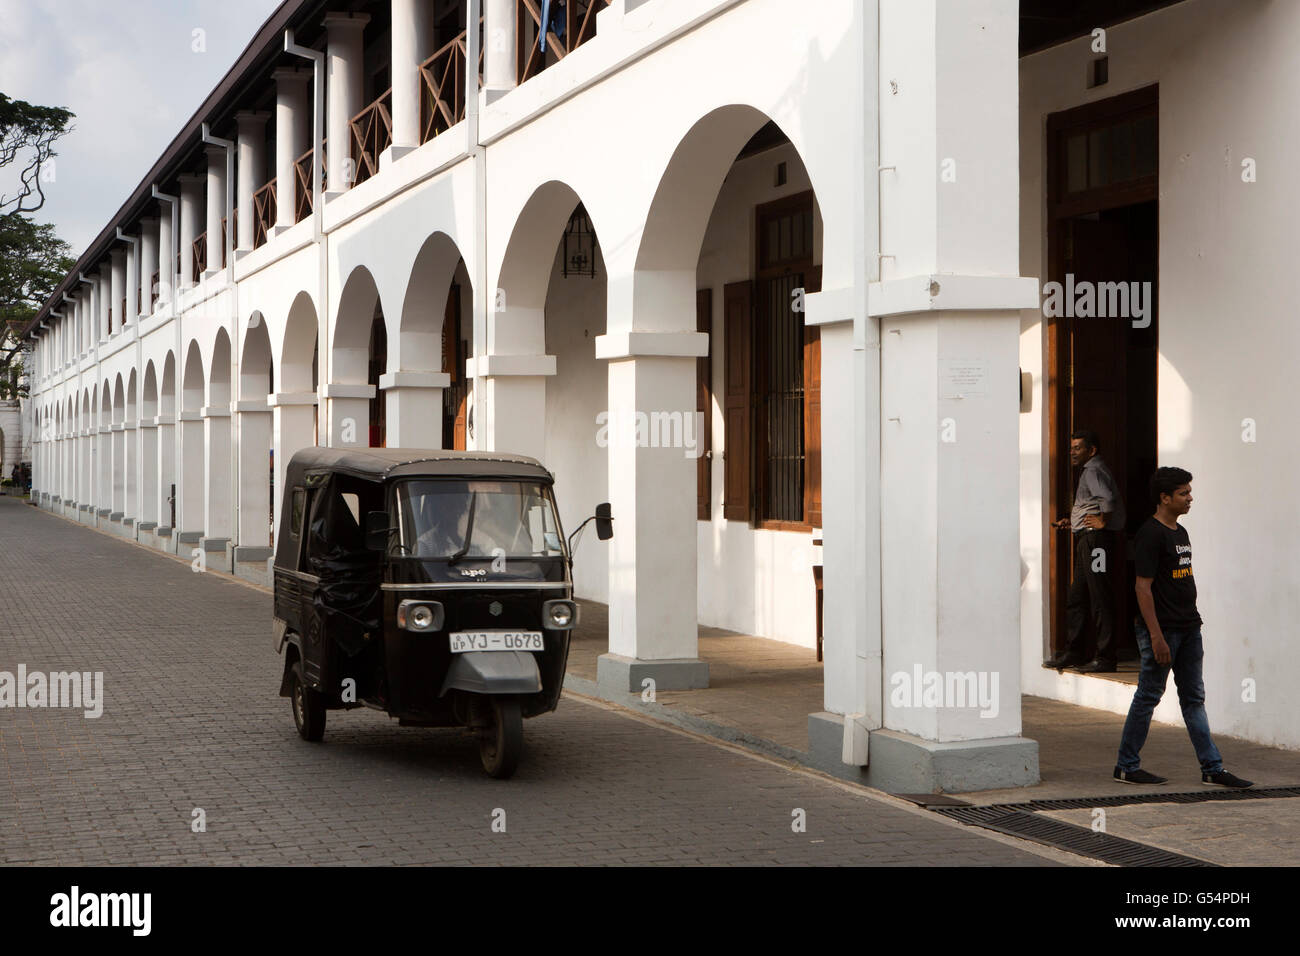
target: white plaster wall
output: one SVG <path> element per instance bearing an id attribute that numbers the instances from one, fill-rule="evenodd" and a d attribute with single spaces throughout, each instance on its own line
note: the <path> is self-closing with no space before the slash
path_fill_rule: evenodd
<path id="1" fill-rule="evenodd" d="M 1300 4 L 1191 0 L 1108 30 L 1109 84 L 1089 92 L 1082 87 L 1090 52 L 1084 39 L 1021 60 L 1021 258 L 1023 275 L 1047 275 L 1043 133 L 1047 114 L 1159 82 L 1160 289 L 1158 443 L 1160 464 L 1175 464 L 1192 471 L 1195 505 L 1184 522 L 1193 540 L 1199 609 L 1204 620 L 1206 703 L 1212 730 L 1279 746 L 1300 747 L 1293 702 L 1300 666 L 1291 638 L 1300 604 L 1292 570 L 1300 506 L 1292 490 L 1300 452 L 1293 440 L 1295 359 L 1300 333 L 1292 313 L 1300 277 L 1295 267 L 1294 213 L 1300 192 L 1290 168 L 1300 148 L 1300 129 L 1286 119 L 1300 110 L 1300 88 L 1291 80 L 1300 50 Z M 1022 323 L 1021 365 L 1034 374 L 1033 413 L 1021 415 L 1022 660 L 1026 692 L 1124 713 L 1131 698 L 1130 686 L 1044 670 L 1047 570 L 1043 554 L 1046 465 L 1044 455 L 1043 327 L 1038 315 L 1027 312 Z M 1172 685 L 1156 713 L 1156 720 L 1182 723 Z M 1245 156 L 1257 160 L 1258 182 L 1243 183 L 1240 163 Z M 1257 421 L 1258 442 L 1242 442 L 1242 419 Z M 1257 701 L 1243 702 L 1243 680 L 1257 682 Z"/>
<path id="2" fill-rule="evenodd" d="M 726 438 L 721 400 L 725 386 L 725 356 L 724 287 L 729 283 L 751 278 L 755 267 L 755 206 L 810 189 L 809 175 L 793 145 L 786 144 L 736 162 L 718 194 L 702 247 L 697 272 L 697 287 L 712 289 L 712 407 L 711 520 L 698 522 L 698 616 L 701 624 L 759 635 L 809 647 L 816 646 L 815 589 L 811 570 L 815 551 L 810 533 L 753 529 L 748 523 L 723 519 Z M 822 262 L 822 216 L 814 215 L 814 262 Z M 782 161 L 787 165 L 787 185 L 775 187 L 775 167 Z"/>
<path id="3" fill-rule="evenodd" d="M 545 305 L 545 353 L 556 356 L 556 375 L 546 378 L 545 464 L 556 477 L 555 491 L 565 534 L 570 534 L 593 512 L 596 504 L 609 500 L 608 451 L 597 444 L 597 415 L 609 407 L 607 362 L 595 358 L 594 343 L 597 336 L 604 333 L 607 287 L 606 266 L 597 247 L 596 278 L 561 276 L 562 247 L 558 247 Z M 576 595 L 605 603 L 609 601 L 608 544 L 597 539 L 593 525 L 585 529 L 574 560 L 573 570 Z"/>
<path id="4" fill-rule="evenodd" d="M 19 400 L 0 401 L 0 433 L 4 437 L 0 449 L 0 480 L 10 479 L 14 464 L 20 461 L 23 444 L 23 423 Z"/>

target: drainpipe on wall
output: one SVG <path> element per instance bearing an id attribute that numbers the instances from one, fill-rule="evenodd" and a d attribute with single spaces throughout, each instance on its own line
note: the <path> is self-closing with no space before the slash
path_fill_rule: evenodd
<path id="1" fill-rule="evenodd" d="M 174 343 L 174 364 L 172 413 L 173 417 L 173 482 L 178 494 L 183 485 L 183 472 L 184 464 L 179 417 L 182 407 L 182 388 L 185 357 L 182 353 L 182 334 L 178 287 L 177 260 L 179 252 L 179 196 L 162 193 L 155 184 L 150 187 L 153 198 L 169 203 L 171 212 L 171 237 L 170 248 L 166 250 L 168 283 L 167 288 L 167 303 L 171 311 Z M 172 552 L 179 553 L 178 539 L 179 531 L 173 524 L 170 528 Z M 173 509 L 180 515 L 179 501 L 172 501 Z M 160 383 L 158 415 L 161 415 L 161 387 Z M 158 517 L 160 526 L 164 523 L 161 512 Z M 160 281 L 164 271 L 160 262 Z"/>
<path id="2" fill-rule="evenodd" d="M 225 202 L 226 224 L 223 246 L 223 258 L 226 283 L 232 290 L 232 302 L 228 319 L 229 325 L 228 334 L 231 345 L 229 384 L 231 395 L 228 399 L 231 415 L 229 430 L 230 451 L 227 480 L 230 491 L 230 539 L 231 555 L 238 544 L 239 510 L 238 450 L 240 446 L 239 417 L 233 410 L 238 387 L 239 358 L 241 345 L 238 326 L 239 308 L 238 293 L 233 281 L 235 223 L 234 218 L 235 141 L 212 136 L 209 124 L 205 122 L 200 129 L 203 143 L 221 147 L 225 150 L 226 160 Z"/>
<path id="3" fill-rule="evenodd" d="M 473 435 L 473 424 L 476 417 L 480 436 L 487 420 L 484 407 L 485 392 L 480 359 L 487 347 L 487 313 L 496 297 L 495 291 L 487 288 L 488 273 L 486 219 L 486 152 L 480 138 L 479 94 L 480 86 L 478 67 L 480 40 L 478 25 L 481 13 L 481 0 L 469 0 L 466 39 L 466 117 L 475 170 L 475 255 L 477 260 L 473 285 L 473 317 L 474 371 L 470 405 L 467 411 L 467 447 L 478 449 L 484 448 L 478 437 Z"/>
<path id="4" fill-rule="evenodd" d="M 136 475 L 135 500 L 133 510 L 133 537 L 138 541 L 143 487 L 143 444 L 139 427 L 139 416 L 142 405 L 141 396 L 143 387 L 142 344 L 139 327 L 141 277 L 140 238 L 124 234 L 121 227 L 116 227 L 116 238 L 131 245 L 135 272 L 134 284 L 136 301 L 136 315 L 132 317 L 131 324 L 135 349 L 135 367 L 137 371 L 136 424 L 134 451 Z M 127 287 L 131 287 L 130 269 L 127 269 Z M 126 489 L 126 483 L 124 478 L 124 500 Z"/>
<path id="5" fill-rule="evenodd" d="M 332 433 L 332 414 L 319 415 L 320 394 L 329 381 L 332 370 L 329 348 L 328 255 L 323 233 L 323 148 L 325 101 L 325 53 L 295 43 L 293 29 L 286 29 L 284 39 L 286 52 L 310 60 L 313 65 L 313 236 L 317 245 L 318 265 L 317 329 L 318 335 L 317 397 L 318 407 L 316 444 L 320 444 L 320 428 L 323 423 L 326 437 Z M 327 412 L 332 411 L 327 403 L 325 407 Z"/>

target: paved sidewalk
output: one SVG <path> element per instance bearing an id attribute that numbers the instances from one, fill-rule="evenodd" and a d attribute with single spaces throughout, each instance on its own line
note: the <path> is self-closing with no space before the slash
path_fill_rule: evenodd
<path id="1" fill-rule="evenodd" d="M 405 728 L 370 710 L 330 715 L 324 744 L 307 744 L 296 737 L 287 701 L 276 696 L 282 664 L 270 645 L 270 595 L 216 574 L 192 573 L 189 564 L 0 497 L 0 671 L 103 671 L 105 703 L 102 718 L 87 719 L 77 710 L 0 708 L 0 863 L 15 864 L 702 864 L 1041 865 L 1080 859 L 954 824 L 898 801 L 638 718 L 616 708 L 567 695 L 556 713 L 527 722 L 525 759 L 515 779 L 495 782 L 482 775 L 474 742 L 457 731 Z M 191 831 L 196 808 L 205 812 L 206 831 Z M 794 811 L 806 814 L 806 832 L 791 829 Z M 506 833 L 491 829 L 504 811 Z"/>

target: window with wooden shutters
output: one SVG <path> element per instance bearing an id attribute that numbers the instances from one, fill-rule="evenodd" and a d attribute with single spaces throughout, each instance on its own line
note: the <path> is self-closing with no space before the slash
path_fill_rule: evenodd
<path id="1" fill-rule="evenodd" d="M 820 269 L 813 264 L 813 194 L 809 191 L 757 207 L 757 241 L 756 309 L 752 344 L 753 406 L 752 434 L 755 519 L 760 526 L 781 530 L 804 530 L 820 524 L 820 344 L 818 331 L 804 327 L 803 297 L 820 287 Z"/>
<path id="2" fill-rule="evenodd" d="M 724 368 L 725 374 L 724 397 L 725 446 L 724 457 L 724 517 L 728 520 L 748 521 L 751 517 L 752 419 L 752 363 L 751 346 L 753 321 L 751 282 L 747 280 L 724 286 Z"/>
<path id="3" fill-rule="evenodd" d="M 443 371 L 449 375 L 450 383 L 443 391 L 443 448 L 464 450 L 466 446 L 465 417 L 469 384 L 464 373 L 466 350 L 461 328 L 461 286 L 454 282 L 449 291 L 445 309 L 442 343 L 443 359 Z"/>
<path id="4" fill-rule="evenodd" d="M 702 520 L 711 520 L 711 460 L 712 390 L 712 323 L 711 319 L 712 289 L 697 290 L 697 331 L 709 335 L 709 352 L 697 360 L 697 411 L 700 422 L 700 430 L 697 436 L 697 519 Z"/>

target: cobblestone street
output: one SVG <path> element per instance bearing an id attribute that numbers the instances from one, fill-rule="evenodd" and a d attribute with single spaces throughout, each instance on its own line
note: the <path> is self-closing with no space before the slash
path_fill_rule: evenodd
<path id="1" fill-rule="evenodd" d="M 11 864 L 851 864 L 1034 865 L 1054 862 L 1042 854 L 890 804 L 861 791 L 651 724 L 614 708 L 566 695 L 556 713 L 527 722 L 525 760 L 513 781 L 491 781 L 481 771 L 474 741 L 456 731 L 401 728 L 376 711 L 331 712 L 324 744 L 307 744 L 296 736 L 288 702 L 277 695 L 281 664 L 270 643 L 270 595 L 42 512 L 10 497 L 0 502 L 0 671 L 103 671 L 103 716 L 88 720 L 79 709 L 0 709 L 0 863 Z M 792 811 L 806 811 L 807 832 L 792 832 Z M 191 832 L 194 810 L 203 809 L 207 831 Z M 496 810 L 505 811 L 505 833 L 491 829 Z"/>

